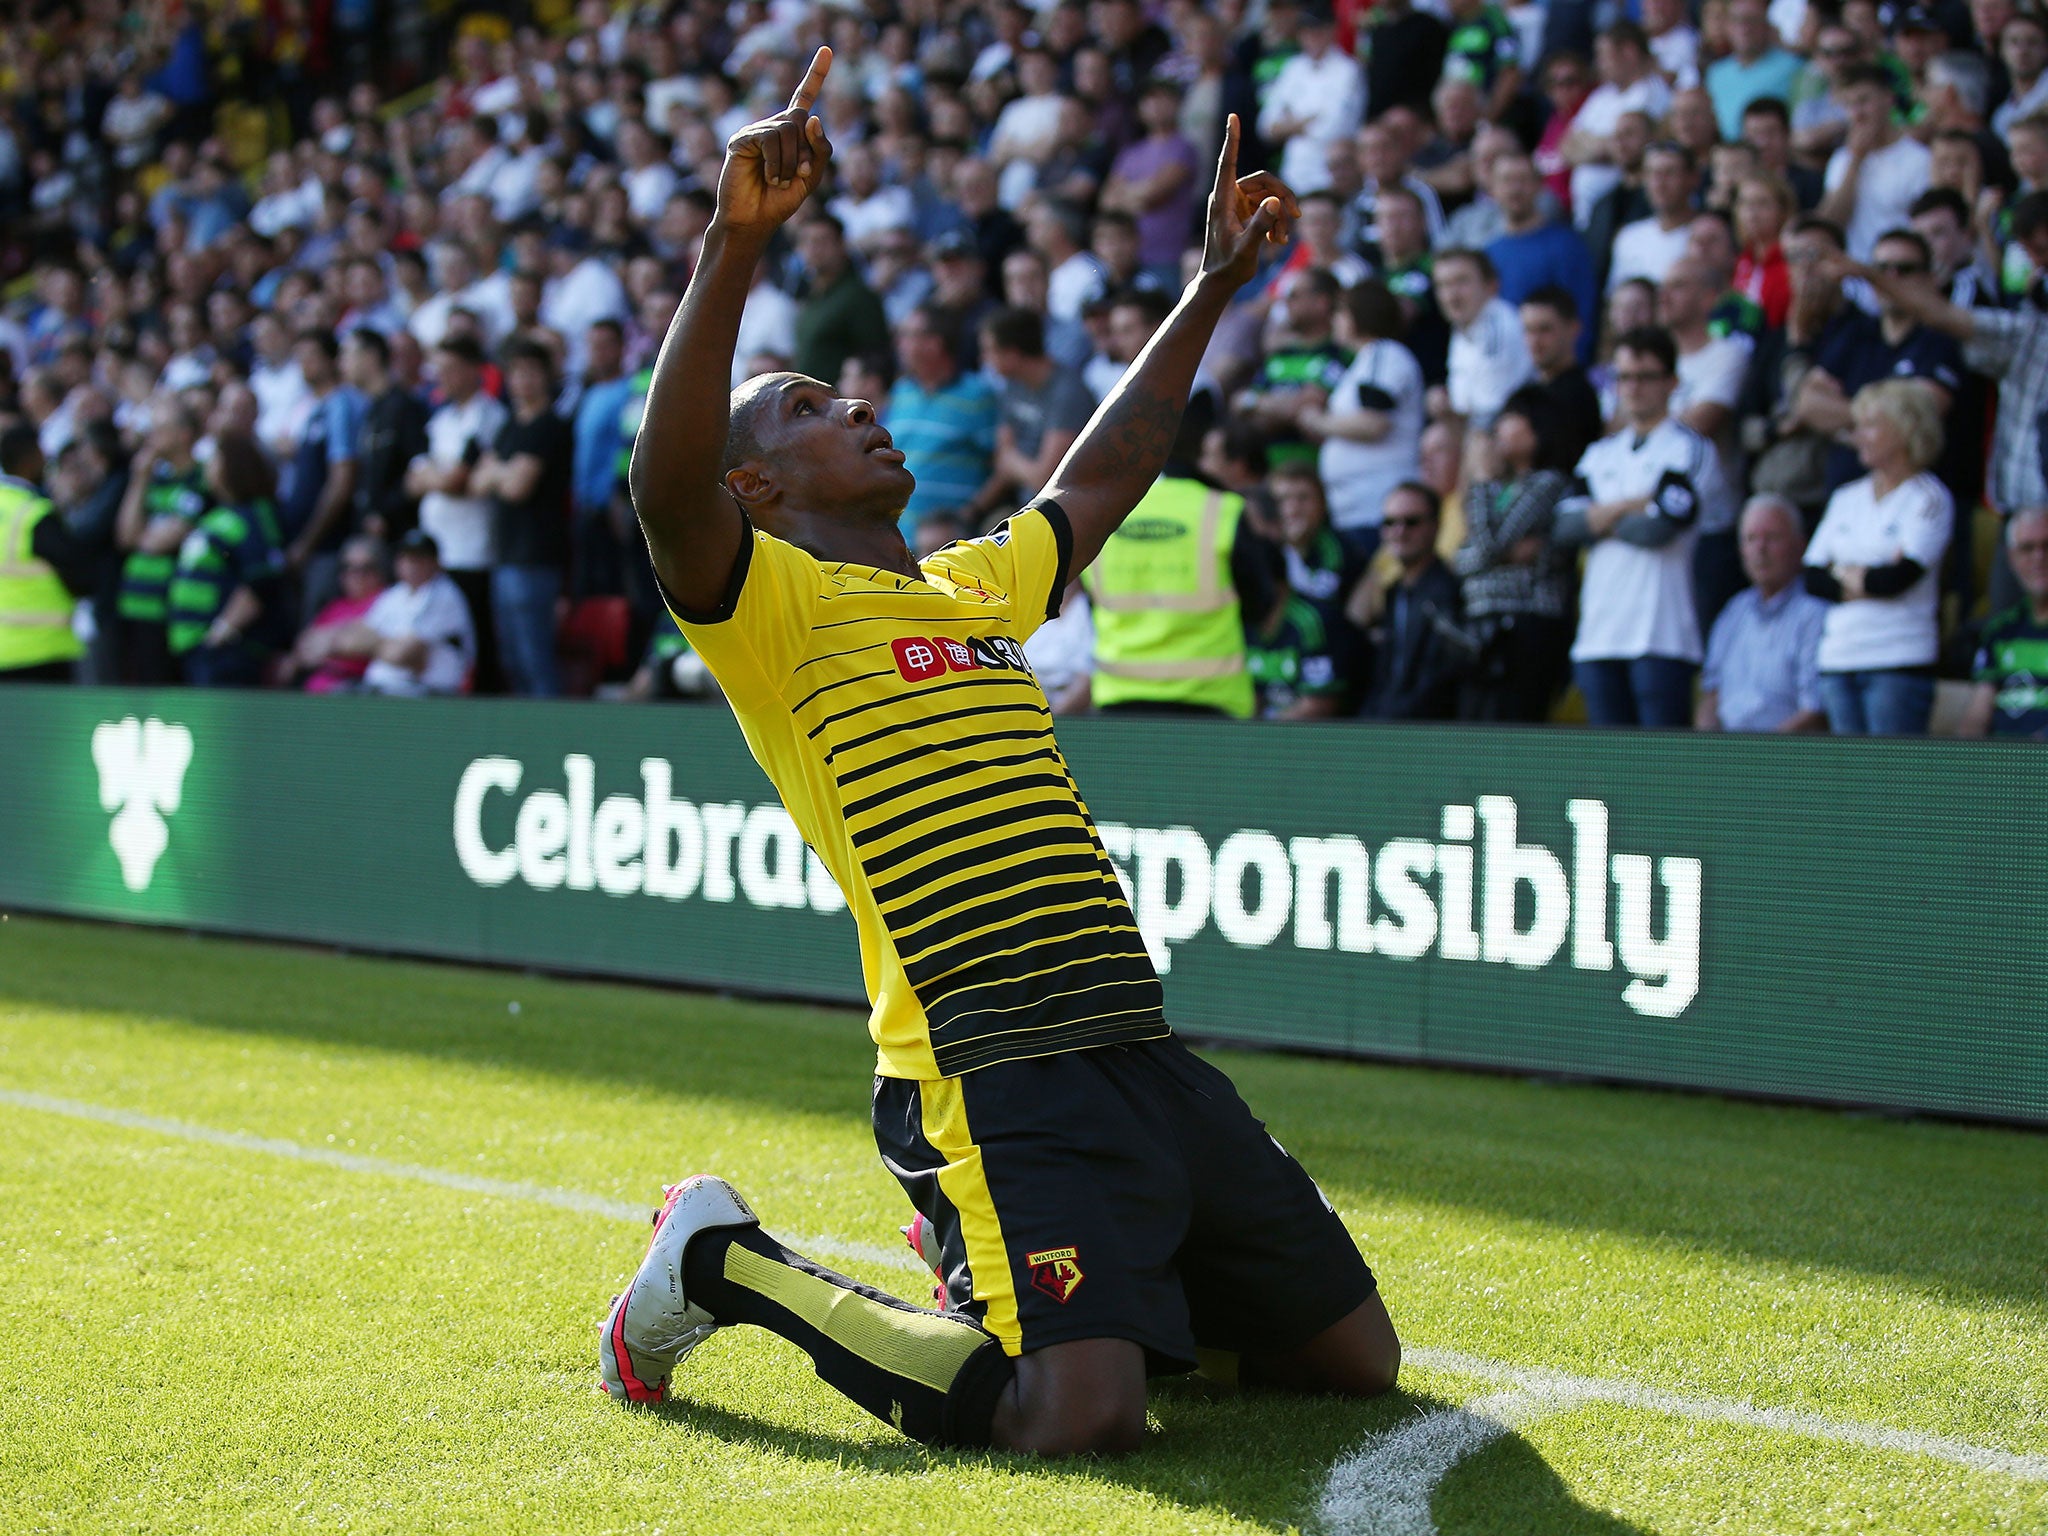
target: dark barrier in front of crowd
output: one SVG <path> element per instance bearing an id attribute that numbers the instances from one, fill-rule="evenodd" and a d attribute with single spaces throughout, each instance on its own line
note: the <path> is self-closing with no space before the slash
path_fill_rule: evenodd
<path id="1" fill-rule="evenodd" d="M 2040 749 L 1992 744 L 1715 738 L 1452 727 L 1287 726 L 1080 719 L 1061 728 L 1070 759 L 1128 889 L 1178 1024 L 1203 1036 L 1350 1053 L 2048 1122 L 2048 946 L 2042 942 L 2048 839 Z M 0 906 L 852 1002 L 862 996 L 858 946 L 839 890 L 800 840 L 723 709 L 0 688 Z"/>

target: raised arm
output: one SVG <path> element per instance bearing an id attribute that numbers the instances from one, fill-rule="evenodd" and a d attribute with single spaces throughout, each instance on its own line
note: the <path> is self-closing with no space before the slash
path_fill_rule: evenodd
<path id="1" fill-rule="evenodd" d="M 1929 276 L 1904 277 L 1830 254 L 1821 264 L 1822 279 L 1837 285 L 1851 277 L 1864 279 L 1881 297 L 1897 305 L 1918 322 L 1967 342 L 1976 334 L 1971 312 L 1948 301 Z"/>
<path id="2" fill-rule="evenodd" d="M 831 50 L 820 47 L 786 111 L 745 128 L 729 140 L 713 219 L 704 237 L 699 262 L 655 363 L 628 474 L 631 500 L 648 540 L 656 571 L 681 605 L 698 611 L 716 609 L 725 592 L 739 548 L 741 513 L 720 477 L 728 423 L 730 377 L 740 320 L 759 258 L 768 241 L 820 182 L 831 153 L 820 120 L 810 112 L 830 68 Z"/>
<path id="3" fill-rule="evenodd" d="M 1230 115 L 1209 208 L 1201 274 L 1184 292 L 1175 309 L 1100 405 L 1056 469 L 1043 494 L 1059 502 L 1073 529 L 1072 573 L 1083 571 L 1157 478 L 1176 439 L 1199 362 L 1231 296 L 1256 273 L 1262 241 L 1284 244 L 1289 223 L 1299 210 L 1292 195 L 1276 177 L 1262 171 L 1241 179 L 1235 176 L 1240 120 Z"/>

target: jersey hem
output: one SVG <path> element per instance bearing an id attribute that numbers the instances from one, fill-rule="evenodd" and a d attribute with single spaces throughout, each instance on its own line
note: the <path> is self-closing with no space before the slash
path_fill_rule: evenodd
<path id="1" fill-rule="evenodd" d="M 1098 1034 L 1090 1033 L 1087 1038 L 1048 1042 L 1032 1049 L 1008 1049 L 987 1059 L 966 1064 L 942 1059 L 937 1051 L 932 1054 L 936 1071 L 927 1074 L 900 1070 L 879 1052 L 875 1072 L 878 1077 L 926 1082 L 963 1076 L 975 1071 L 1012 1062 L 1173 1037 L 1175 1031 L 1161 1018 L 1122 1024 Z"/>

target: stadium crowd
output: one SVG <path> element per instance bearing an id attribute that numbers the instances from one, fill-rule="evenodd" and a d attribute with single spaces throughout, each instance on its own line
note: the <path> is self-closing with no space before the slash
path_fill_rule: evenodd
<path id="1" fill-rule="evenodd" d="M 710 683 L 661 608 L 624 486 L 650 368 L 711 217 L 725 137 L 783 105 L 816 43 L 836 52 L 821 111 L 836 148 L 829 179 L 763 263 L 744 310 L 735 378 L 791 367 L 875 401 L 919 482 L 904 528 L 919 553 L 985 530 L 1034 493 L 1178 297 L 1227 113 L 1246 125 L 1245 166 L 1277 169 L 1301 200 L 1293 237 L 1220 325 L 1197 382 L 1160 505 L 1229 498 L 1218 605 L 1238 660 L 1194 686 L 1147 687 L 1144 648 L 1174 645 L 1103 563 L 1029 647 L 1055 708 L 1182 708 L 1286 718 L 1547 720 L 1582 709 L 1595 725 L 1924 734 L 1942 677 L 1962 682 L 1941 730 L 2038 737 L 2048 730 L 2048 288 L 2048 20 L 2010 0 L 1552 0 L 1501 9 L 1490 0 L 1163 0 L 679 0 L 448 9 L 419 0 L 14 1 L 0 50 L 0 542 L 0 678 L 444 692 L 698 696 Z"/>

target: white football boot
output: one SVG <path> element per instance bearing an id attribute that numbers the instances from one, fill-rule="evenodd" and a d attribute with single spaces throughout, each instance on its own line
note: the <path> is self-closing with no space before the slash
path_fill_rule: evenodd
<path id="1" fill-rule="evenodd" d="M 604 1391 L 620 1402 L 657 1403 L 665 1400 L 672 1371 L 686 1355 L 720 1326 L 707 1310 L 686 1300 L 683 1273 L 685 1252 L 691 1240 L 701 1232 L 719 1228 L 758 1225 L 758 1218 L 730 1182 L 711 1176 L 695 1176 L 665 1188 L 665 1203 L 655 1217 L 649 1249 L 630 1285 L 614 1302 L 600 1334 L 600 1361 Z"/>

